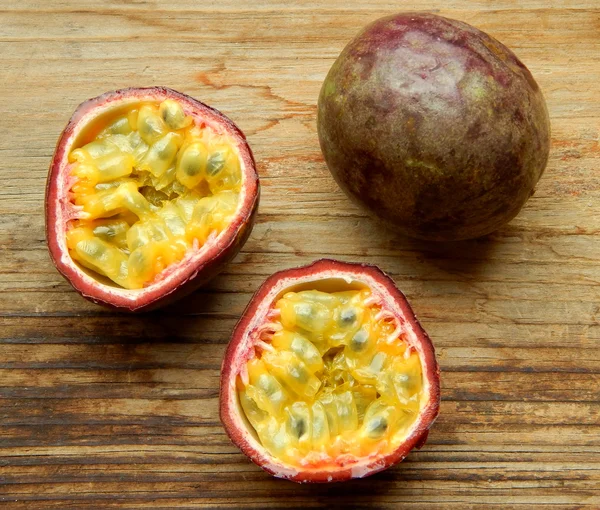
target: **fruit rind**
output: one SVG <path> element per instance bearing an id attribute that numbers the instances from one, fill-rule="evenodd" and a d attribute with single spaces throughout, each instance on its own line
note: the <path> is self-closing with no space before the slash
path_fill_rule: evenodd
<path id="1" fill-rule="evenodd" d="M 84 102 L 76 110 L 59 138 L 52 160 L 47 181 L 45 202 L 46 220 L 46 237 L 52 261 L 58 270 L 82 296 L 96 303 L 125 311 L 137 312 L 150 310 L 165 305 L 191 292 L 218 274 L 237 253 L 247 239 L 251 231 L 258 207 L 260 188 L 253 155 L 244 135 L 234 123 L 220 112 L 191 97 L 165 87 L 130 88 L 109 92 Z M 235 218 L 214 242 L 198 250 L 190 250 L 182 261 L 168 268 L 160 274 L 155 283 L 141 290 L 133 291 L 101 284 L 72 261 L 68 252 L 65 236 L 67 221 L 72 217 L 73 209 L 69 199 L 69 189 L 72 182 L 69 173 L 68 155 L 81 131 L 100 115 L 110 110 L 145 101 L 159 102 L 172 98 L 182 105 L 188 114 L 227 135 L 234 141 L 239 152 L 244 182 Z"/>
<path id="2" fill-rule="evenodd" d="M 423 445 L 429 430 L 438 414 L 440 401 L 439 370 L 435 357 L 433 344 L 419 323 L 403 293 L 397 289 L 392 279 L 375 266 L 363 264 L 353 264 L 326 259 L 322 259 L 308 266 L 281 271 L 268 278 L 254 295 L 235 328 L 222 364 L 220 396 L 220 418 L 230 439 L 254 462 L 266 471 L 277 477 L 299 482 L 322 483 L 360 478 L 376 473 L 404 459 L 413 448 L 419 448 Z M 348 283 L 357 282 L 368 286 L 375 295 L 386 296 L 385 305 L 392 308 L 392 312 L 403 318 L 418 340 L 415 346 L 420 356 L 423 372 L 423 392 L 428 396 L 428 400 L 409 434 L 401 445 L 391 453 L 367 458 L 348 464 L 342 459 L 335 468 L 320 469 L 316 467 L 299 468 L 282 462 L 272 457 L 249 430 L 238 401 L 236 382 L 240 369 L 248 360 L 252 342 L 251 335 L 260 327 L 276 297 L 284 290 L 299 284 L 330 279 L 343 280 Z"/>
<path id="3" fill-rule="evenodd" d="M 531 195 L 547 164 L 550 144 L 550 122 L 543 94 L 528 69 L 506 46 L 487 34 L 468 24 L 427 13 L 407 12 L 379 19 L 367 26 L 347 44 L 331 68 L 322 86 L 318 103 L 318 131 L 322 152 L 334 178 L 351 200 L 396 231 L 412 237 L 438 241 L 453 241 L 478 237 L 491 233 L 515 217 Z"/>

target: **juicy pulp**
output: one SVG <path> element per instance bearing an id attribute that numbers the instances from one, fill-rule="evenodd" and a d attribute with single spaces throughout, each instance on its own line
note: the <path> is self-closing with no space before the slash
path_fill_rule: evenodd
<path id="1" fill-rule="evenodd" d="M 323 292 L 313 289 L 285 293 L 268 314 L 269 320 L 256 333 L 254 340 L 254 354 L 243 367 L 237 379 L 238 398 L 245 415 L 263 446 L 275 457 L 292 465 L 305 466 L 319 466 L 334 465 L 349 459 L 391 452 L 405 439 L 424 405 L 422 367 L 418 353 L 405 341 L 399 320 L 384 309 L 367 289 L 336 292 Z"/>
<path id="2" fill-rule="evenodd" d="M 69 154 L 73 182 L 70 188 L 70 200 L 79 210 L 78 219 L 70 222 L 67 229 L 67 244 L 71 257 L 81 265 L 127 289 L 139 289 L 149 284 L 168 267 L 184 258 L 189 250 L 198 248 L 227 228 L 237 211 L 242 181 L 239 156 L 233 140 L 186 115 L 181 105 L 172 98 L 162 102 L 134 104 L 106 122 L 93 126 L 97 132 Z"/>

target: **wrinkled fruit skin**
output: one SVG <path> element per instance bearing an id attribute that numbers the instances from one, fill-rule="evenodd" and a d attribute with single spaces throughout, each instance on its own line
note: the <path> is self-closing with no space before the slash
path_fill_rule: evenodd
<path id="1" fill-rule="evenodd" d="M 259 203 L 260 187 L 253 154 L 241 130 L 229 119 L 217 110 L 189 96 L 165 87 L 130 88 L 109 92 L 84 102 L 76 110 L 59 138 L 51 163 L 47 180 L 45 202 L 46 237 L 51 259 L 58 270 L 81 296 L 97 304 L 127 312 L 144 312 L 164 306 L 187 295 L 216 276 L 237 254 L 251 233 Z M 68 195 L 69 181 L 68 155 L 77 136 L 85 126 L 98 116 L 110 109 L 141 101 L 163 101 L 167 99 L 177 100 L 194 118 L 201 119 L 210 125 L 217 126 L 234 139 L 244 165 L 245 185 L 243 204 L 239 213 L 215 243 L 200 256 L 174 264 L 176 272 L 140 291 L 132 291 L 103 285 L 88 276 L 71 260 L 65 240 L 67 221 L 73 214 Z"/>
<path id="2" fill-rule="evenodd" d="M 440 375 L 433 344 L 427 334 L 422 328 L 403 293 L 397 288 L 393 280 L 376 266 L 343 262 L 327 259 L 321 259 L 309 265 L 281 271 L 270 276 L 255 293 L 234 329 L 222 363 L 220 386 L 220 418 L 231 441 L 259 467 L 276 477 L 300 483 L 320 483 L 337 482 L 366 477 L 386 469 L 400 462 L 415 448 L 420 449 L 425 443 L 430 429 L 438 415 L 440 403 Z M 423 379 L 427 385 L 428 403 L 421 411 L 414 430 L 395 450 L 388 454 L 380 454 L 357 464 L 349 464 L 342 458 L 336 467 L 327 469 L 310 467 L 300 469 L 273 458 L 248 430 L 249 425 L 242 414 L 236 391 L 236 380 L 241 367 L 248 361 L 252 335 L 265 319 L 265 315 L 276 298 L 286 290 L 295 285 L 331 278 L 364 283 L 383 297 L 390 308 L 395 308 L 418 337 L 418 350 L 422 366 Z"/>
<path id="3" fill-rule="evenodd" d="M 550 143 L 549 117 L 542 93 L 529 71 L 509 49 L 488 35 L 464 23 L 429 14 L 405 13 L 376 20 L 346 46 L 332 67 L 323 84 L 318 103 L 318 130 L 322 151 L 328 166 L 341 188 L 357 203 L 401 233 L 423 239 L 446 241 L 474 238 L 490 233 L 512 219 L 531 195 L 547 163 Z"/>

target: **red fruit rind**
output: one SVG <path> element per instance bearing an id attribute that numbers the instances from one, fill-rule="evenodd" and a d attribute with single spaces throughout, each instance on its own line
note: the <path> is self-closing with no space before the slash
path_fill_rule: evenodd
<path id="1" fill-rule="evenodd" d="M 59 138 L 51 164 L 47 181 L 45 206 L 46 214 L 46 236 L 51 257 L 58 270 L 82 296 L 96 303 L 129 311 L 143 311 L 161 306 L 192 291 L 213 277 L 235 256 L 250 234 L 258 205 L 260 189 L 253 156 L 244 135 L 231 120 L 218 111 L 186 95 L 165 87 L 130 88 L 109 92 L 84 102 L 76 110 Z M 168 267 L 158 275 L 152 283 L 142 289 L 132 290 L 103 284 L 81 269 L 71 258 L 66 242 L 67 224 L 77 217 L 78 209 L 70 200 L 69 191 L 73 183 L 72 170 L 68 157 L 80 133 L 102 114 L 142 102 L 159 102 L 172 98 L 181 105 L 185 113 L 218 133 L 229 136 L 234 142 L 239 154 L 243 183 L 238 206 L 234 220 L 215 238 L 208 241 L 200 247 L 189 249 L 183 260 Z"/>
<path id="2" fill-rule="evenodd" d="M 432 342 L 420 325 L 405 296 L 395 285 L 392 279 L 375 266 L 322 259 L 310 265 L 278 272 L 267 279 L 254 295 L 235 328 L 222 364 L 220 396 L 220 418 L 229 437 L 253 462 L 274 476 L 298 482 L 333 482 L 365 477 L 385 469 L 403 460 L 413 448 L 420 448 L 424 444 L 431 426 L 438 415 L 440 399 L 439 371 Z M 368 286 L 374 296 L 380 298 L 387 309 L 398 318 L 406 329 L 407 341 L 418 352 L 422 366 L 424 403 L 418 417 L 402 443 L 390 453 L 375 453 L 367 457 L 356 459 L 340 458 L 334 466 L 313 466 L 302 468 L 285 463 L 275 458 L 262 446 L 245 418 L 239 402 L 236 386 L 236 380 L 241 370 L 253 354 L 256 333 L 267 320 L 267 315 L 273 304 L 285 291 L 295 286 L 321 280 L 337 280 L 341 283 L 358 283 Z"/>

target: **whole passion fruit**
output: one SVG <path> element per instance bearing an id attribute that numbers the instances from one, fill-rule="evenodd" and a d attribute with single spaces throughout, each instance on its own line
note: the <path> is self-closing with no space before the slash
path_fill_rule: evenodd
<path id="1" fill-rule="evenodd" d="M 221 419 L 230 438 L 252 461 L 271 474 L 298 482 L 328 482 L 368 476 L 403 460 L 412 448 L 422 446 L 438 413 L 440 397 L 439 372 L 432 343 L 419 324 L 405 297 L 390 278 L 373 266 L 321 260 L 308 266 L 279 272 L 267 279 L 254 296 L 236 327 L 224 358 L 221 379 L 220 408 Z"/>
<path id="2" fill-rule="evenodd" d="M 57 268 L 80 294 L 94 302 L 130 311 L 149 310 L 189 293 L 218 273 L 239 250 L 250 233 L 259 201 L 259 183 L 252 153 L 242 132 L 223 114 L 188 96 L 167 88 L 127 88 L 107 93 L 85 102 L 78 107 L 59 139 L 48 176 L 46 194 L 46 232 L 50 254 Z"/>
<path id="3" fill-rule="evenodd" d="M 318 132 L 322 151 L 328 166 L 339 185 L 357 203 L 400 232 L 413 237 L 444 241 L 475 238 L 492 232 L 516 216 L 533 191 L 547 163 L 550 141 L 549 117 L 542 93 L 529 71 L 511 51 L 495 39 L 468 24 L 425 13 L 403 13 L 380 19 L 369 25 L 348 44 L 334 63 L 322 86 L 318 103 Z"/>

